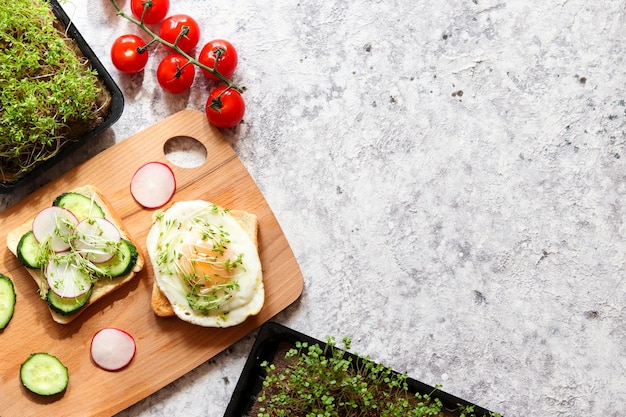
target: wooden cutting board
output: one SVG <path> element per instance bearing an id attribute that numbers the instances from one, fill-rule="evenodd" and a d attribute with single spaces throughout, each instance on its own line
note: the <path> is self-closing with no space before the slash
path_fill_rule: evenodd
<path id="1" fill-rule="evenodd" d="M 17 205 L 0 214 L 0 271 L 13 279 L 17 295 L 17 302 L 13 319 L 0 334 L 0 413 L 1 417 L 22 416 L 107 416 L 115 414 L 158 390 L 203 363 L 255 329 L 295 301 L 303 291 L 303 278 L 290 247 L 273 213 L 253 180 L 230 146 L 215 128 L 208 123 L 204 114 L 193 110 L 184 110 L 106 150 L 29 196 Z M 245 210 L 257 214 L 259 222 L 259 250 L 262 263 L 266 297 L 264 306 L 260 313 L 238 326 L 222 329 L 197 327 L 175 318 L 159 318 L 154 315 L 150 306 L 150 294 L 153 282 L 153 273 L 145 244 L 153 211 L 144 209 L 134 201 L 129 191 L 130 180 L 138 167 L 149 160 L 168 163 L 176 175 L 177 191 L 172 201 L 204 199 L 228 208 Z M 60 325 L 52 321 L 45 304 L 40 298 L 33 280 L 6 247 L 7 232 L 31 218 L 41 209 L 50 205 L 56 196 L 65 191 L 86 184 L 94 184 L 107 196 L 146 258 L 146 266 L 134 281 L 96 303 L 70 324 Z M 65 395 L 48 399 L 30 393 L 22 387 L 19 378 L 20 364 L 33 352 L 47 352 L 56 356 L 69 368 L 70 382 Z M 98 329 L 111 326 L 118 327 L 131 333 L 137 341 L 137 352 L 132 364 L 119 372 L 108 372 L 96 367 L 90 360 L 89 349 L 91 338 Z M 207 160 L 196 168 L 181 168 L 169 162 L 164 152 L 165 144 L 172 138 L 181 136 L 196 139 L 207 149 Z"/>

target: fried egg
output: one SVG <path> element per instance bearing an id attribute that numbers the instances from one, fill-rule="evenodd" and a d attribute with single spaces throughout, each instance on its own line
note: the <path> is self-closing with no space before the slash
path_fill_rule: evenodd
<path id="1" fill-rule="evenodd" d="M 261 264 L 257 248 L 250 236 L 227 210 L 212 203 L 199 200 L 177 202 L 165 211 L 157 214 L 147 237 L 147 246 L 157 284 L 170 303 L 176 315 L 181 319 L 197 325 L 208 327 L 226 327 L 240 324 L 249 316 L 257 314 L 264 304 L 264 291 Z"/>

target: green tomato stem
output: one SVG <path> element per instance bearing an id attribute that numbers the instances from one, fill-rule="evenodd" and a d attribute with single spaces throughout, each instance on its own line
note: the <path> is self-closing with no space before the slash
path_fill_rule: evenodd
<path id="1" fill-rule="evenodd" d="M 186 34 L 189 29 L 188 26 L 183 26 L 177 38 L 174 43 L 169 42 L 162 38 L 148 27 L 142 21 L 146 11 L 145 6 L 141 21 L 124 12 L 115 0 L 110 0 L 111 3 L 115 8 L 119 16 L 128 20 L 143 30 L 146 34 L 152 38 L 147 44 L 145 48 L 154 43 L 160 43 L 170 48 L 186 58 L 188 62 L 214 75 L 229 86 L 228 87 L 236 90 L 242 94 L 244 90 L 231 80 L 217 71 L 216 65 L 212 68 L 201 63 L 193 57 L 181 49 L 177 44 L 179 39 Z"/>
<path id="2" fill-rule="evenodd" d="M 193 65 L 193 63 L 189 61 L 188 61 L 179 67 L 178 65 L 176 66 L 177 68 L 176 72 L 174 76 L 175 78 L 179 78 L 182 74 L 183 69 L 190 65 Z"/>

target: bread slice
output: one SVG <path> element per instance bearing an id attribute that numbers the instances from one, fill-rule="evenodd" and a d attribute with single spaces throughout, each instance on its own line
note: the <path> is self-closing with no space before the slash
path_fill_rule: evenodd
<path id="1" fill-rule="evenodd" d="M 258 223 L 257 216 L 248 212 L 240 210 L 230 210 L 229 212 L 233 217 L 242 227 L 250 237 L 258 251 Z M 168 299 L 159 288 L 158 284 L 155 279 L 153 285 L 151 299 L 151 305 L 154 312 L 157 316 L 164 317 L 170 317 L 176 315 Z"/>
<path id="2" fill-rule="evenodd" d="M 91 305 L 108 294 L 115 291 L 125 284 L 132 280 L 138 272 L 142 270 L 144 265 L 144 257 L 139 247 L 131 237 L 120 218 L 104 195 L 94 186 L 90 185 L 86 185 L 69 191 L 79 193 L 89 197 L 93 197 L 95 202 L 101 207 L 105 214 L 105 218 L 112 222 L 119 230 L 123 238 L 132 242 L 135 246 L 138 252 L 137 260 L 133 268 L 128 274 L 111 279 L 107 278 L 101 279 L 95 282 L 92 294 L 87 304 L 75 312 L 69 315 L 63 315 L 49 308 L 51 315 L 55 322 L 62 324 L 67 324 L 75 319 Z M 7 238 L 7 245 L 9 250 L 17 257 L 17 248 L 20 240 L 23 235 L 31 230 L 32 223 L 32 219 L 30 219 L 8 233 Z M 47 292 L 48 286 L 47 281 L 41 270 L 37 269 L 26 268 L 38 287 Z"/>

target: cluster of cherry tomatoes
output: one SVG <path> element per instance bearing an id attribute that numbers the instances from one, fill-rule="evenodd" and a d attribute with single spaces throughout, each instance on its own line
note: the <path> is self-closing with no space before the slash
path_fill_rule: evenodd
<path id="1" fill-rule="evenodd" d="M 136 23 L 147 29 L 147 25 L 158 25 L 158 31 L 145 30 L 153 38 L 147 43 L 137 34 L 125 34 L 115 40 L 111 49 L 111 59 L 113 64 L 119 71 L 130 74 L 142 71 L 148 62 L 150 46 L 154 43 L 161 43 L 170 51 L 160 62 L 157 69 L 157 80 L 162 89 L 170 93 L 177 94 L 188 91 L 194 82 L 197 66 L 203 75 L 219 84 L 210 91 L 205 110 L 208 120 L 216 126 L 222 128 L 233 127 L 242 120 L 245 110 L 245 104 L 240 90 L 230 81 L 238 62 L 237 51 L 230 42 L 220 39 L 211 40 L 202 47 L 197 58 L 191 56 L 200 39 L 200 26 L 192 17 L 185 14 L 168 15 L 171 0 L 131 0 L 130 5 L 131 11 Z"/>

